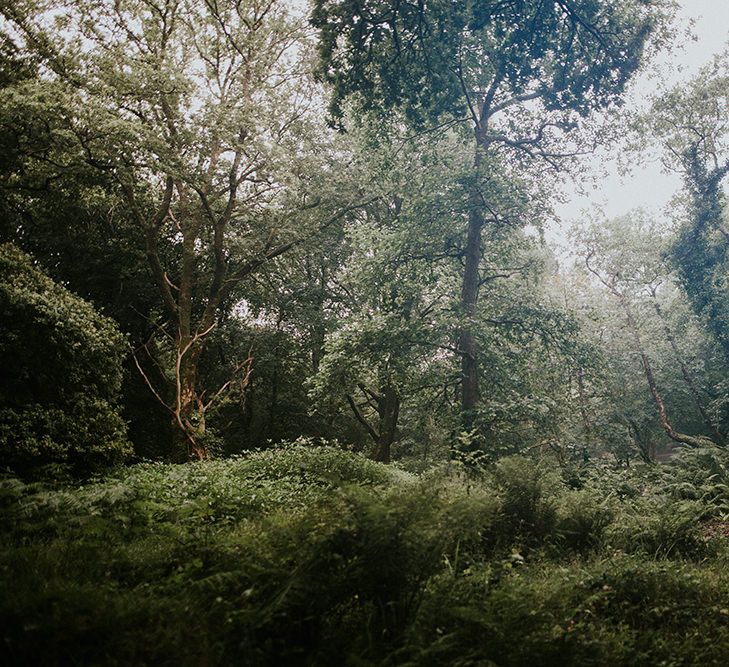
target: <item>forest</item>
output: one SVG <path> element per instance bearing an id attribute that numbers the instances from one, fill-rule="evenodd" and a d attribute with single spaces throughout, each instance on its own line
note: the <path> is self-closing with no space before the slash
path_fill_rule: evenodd
<path id="1" fill-rule="evenodd" d="M 688 0 L 0 0 L 0 658 L 3 665 L 250 665 L 663 666 L 729 664 L 729 43 L 675 83 L 659 65 L 678 71 L 682 44 L 692 38 L 679 22 Z M 624 168 L 652 162 L 678 184 L 660 210 L 645 202 L 615 217 L 597 205 L 566 221 L 563 207 L 594 185 L 609 152 Z M 651 75 L 657 83 L 648 94 L 635 93 Z"/>

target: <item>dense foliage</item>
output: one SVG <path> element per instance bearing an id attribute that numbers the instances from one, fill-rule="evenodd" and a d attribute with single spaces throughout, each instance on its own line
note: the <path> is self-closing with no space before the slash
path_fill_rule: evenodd
<path id="1" fill-rule="evenodd" d="M 0 343 L 0 364 L 3 370 L 0 386 L 0 448 L 3 465 L 27 472 L 46 464 L 68 464 L 86 472 L 123 462 L 131 453 L 124 422 L 119 415 L 117 402 L 122 376 L 121 362 L 126 350 L 125 342 L 114 322 L 95 311 L 92 306 L 48 278 L 33 262 L 31 258 L 12 245 L 0 245 L 0 308 L 4 320 Z"/>
<path id="2" fill-rule="evenodd" d="M 0 487 L 3 516 L 0 564 L 6 581 L 0 607 L 4 656 L 10 664 L 103 663 L 226 664 L 535 664 L 720 664 L 729 638 L 728 580 L 726 576 L 729 460 L 723 450 L 709 449 L 686 455 L 660 470 L 601 468 L 574 469 L 568 476 L 556 466 L 511 457 L 477 474 L 455 464 L 418 476 L 333 448 L 302 442 L 228 461 L 180 465 L 141 464 L 83 486 L 61 490 L 5 479 Z"/>
<path id="3" fill-rule="evenodd" d="M 612 104 L 640 63 L 647 38 L 657 25 L 661 3 L 626 0 L 606 4 L 592 0 L 573 2 L 509 2 L 452 3 L 439 0 L 425 4 L 388 3 L 375 0 L 355 3 L 332 0 L 315 0 L 311 23 L 320 30 L 321 76 L 333 86 L 333 115 L 342 117 L 341 102 L 354 93 L 367 110 L 405 106 L 409 117 L 417 122 L 446 114 L 464 116 L 472 105 L 487 104 L 474 93 L 494 80 L 491 96 L 502 86 L 514 95 L 529 95 L 534 99 L 543 99 L 547 109 L 572 109 L 585 117 L 592 108 Z"/>
<path id="4" fill-rule="evenodd" d="M 478 2 L 353 0 L 0 0 L 0 658 L 3 664 L 360 665 L 724 665 L 729 654 L 729 354 L 728 63 L 724 55 L 682 85 L 655 97 L 640 116 L 625 105 L 631 84 L 670 36 L 673 0 L 483 0 Z M 568 251 L 548 243 L 562 186 L 580 176 L 588 152 L 616 147 L 626 134 L 633 149 L 660 150 L 664 166 L 684 179 L 668 218 L 637 209 L 612 220 L 596 211 L 574 226 Z"/>

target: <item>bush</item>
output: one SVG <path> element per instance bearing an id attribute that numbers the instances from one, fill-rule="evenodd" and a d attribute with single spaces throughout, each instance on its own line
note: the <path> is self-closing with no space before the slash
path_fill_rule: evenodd
<path id="1" fill-rule="evenodd" d="M 700 520 L 703 508 L 701 504 L 693 501 L 676 501 L 667 496 L 657 495 L 652 497 L 636 499 L 624 505 L 614 521 L 607 529 L 605 539 L 610 546 L 628 553 L 637 553 L 653 558 L 683 557 L 700 559 L 707 555 L 708 545 L 702 536 Z"/>
<path id="2" fill-rule="evenodd" d="M 565 549 L 581 553 L 586 553 L 602 545 L 605 532 L 612 522 L 615 516 L 615 509 L 614 504 L 608 501 L 591 488 L 568 492 L 560 497 L 557 503 L 557 517 L 554 535 L 560 546 Z"/>
<path id="3" fill-rule="evenodd" d="M 510 571 L 507 576 L 495 576 L 492 567 L 476 568 L 462 577 L 447 573 L 431 580 L 417 618 L 409 630 L 407 647 L 402 653 L 401 664 L 416 665 L 614 665 L 724 665 L 729 641 L 729 581 L 723 571 L 672 562 L 651 562 L 624 555 L 583 565 L 573 564 L 569 567 L 551 563 Z"/>
<path id="4" fill-rule="evenodd" d="M 6 479 L 0 483 L 0 568 L 5 592 L 0 598 L 0 657 L 6 664 L 23 664 L 472 665 L 721 665 L 729 642 L 729 583 L 726 546 L 719 539 L 711 549 L 700 535 L 701 501 L 678 499 L 667 492 L 670 467 L 641 484 L 636 476 L 628 482 L 639 494 L 606 493 L 596 474 L 577 492 L 559 481 L 558 469 L 526 459 L 510 458 L 487 470 L 473 471 L 454 463 L 417 477 L 336 448 L 300 442 L 230 460 L 173 465 L 141 464 L 117 470 L 96 481 L 68 488 Z"/>
<path id="5" fill-rule="evenodd" d="M 666 477 L 665 486 L 668 492 L 675 498 L 700 501 L 703 507 L 703 518 L 729 516 L 729 452 L 716 446 L 683 450 L 672 462 L 670 468 L 671 474 Z"/>
<path id="6" fill-rule="evenodd" d="M 520 539 L 525 547 L 536 546 L 553 533 L 556 524 L 557 514 L 555 501 L 559 494 L 565 491 L 564 484 L 557 473 L 543 464 L 523 457 L 510 457 L 500 460 L 496 467 L 494 477 L 502 501 L 500 521 L 497 530 L 508 540 Z"/>
<path id="7" fill-rule="evenodd" d="M 122 462 L 131 452 L 126 436 L 126 427 L 117 410 L 116 400 L 121 386 L 125 342 L 114 323 L 96 312 L 92 306 L 54 282 L 35 266 L 32 259 L 12 245 L 0 245 L 0 310 L 3 314 L 3 328 L 0 337 L 0 366 L 3 370 L 0 386 L 0 464 L 26 474 L 45 464 L 68 463 L 78 471 L 89 472 Z"/>

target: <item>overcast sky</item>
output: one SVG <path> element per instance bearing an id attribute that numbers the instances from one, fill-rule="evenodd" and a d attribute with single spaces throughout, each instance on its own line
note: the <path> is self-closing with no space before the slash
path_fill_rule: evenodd
<path id="1" fill-rule="evenodd" d="M 655 163 L 633 168 L 631 175 L 620 177 L 616 159 L 617 148 L 607 154 L 601 153 L 587 160 L 585 168 L 596 175 L 607 167 L 608 177 L 600 179 L 595 189 L 588 188 L 588 194 L 581 194 L 576 187 L 566 186 L 568 201 L 558 206 L 556 211 L 563 222 L 554 228 L 549 235 L 558 243 L 564 242 L 565 231 L 575 222 L 584 217 L 584 212 L 599 207 L 607 217 L 618 217 L 639 206 L 653 211 L 658 215 L 681 186 L 678 176 L 662 173 L 660 165 Z M 729 38 L 729 0 L 680 0 L 681 8 L 675 32 L 676 47 L 673 53 L 659 56 L 656 65 L 661 73 L 658 79 L 643 75 L 637 80 L 629 99 L 629 104 L 640 107 L 657 88 L 659 80 L 672 85 L 691 78 L 702 67 L 710 62 L 713 56 L 723 50 Z M 691 21 L 695 40 L 685 38 L 685 31 Z"/>

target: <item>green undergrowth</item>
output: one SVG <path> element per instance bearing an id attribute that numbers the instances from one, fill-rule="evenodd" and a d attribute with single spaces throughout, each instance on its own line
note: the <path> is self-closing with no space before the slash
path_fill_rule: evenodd
<path id="1" fill-rule="evenodd" d="M 715 449 L 687 453 L 667 466 L 626 470 L 594 465 L 567 471 L 549 463 L 514 457 L 479 472 L 453 463 L 417 476 L 332 448 L 300 443 L 235 459 L 183 465 L 139 464 L 83 485 L 54 487 L 7 478 L 0 483 L 0 573 L 0 649 L 4 664 L 237 665 L 660 665 L 723 665 L 729 654 L 729 555 L 720 531 L 729 502 L 727 455 Z"/>

